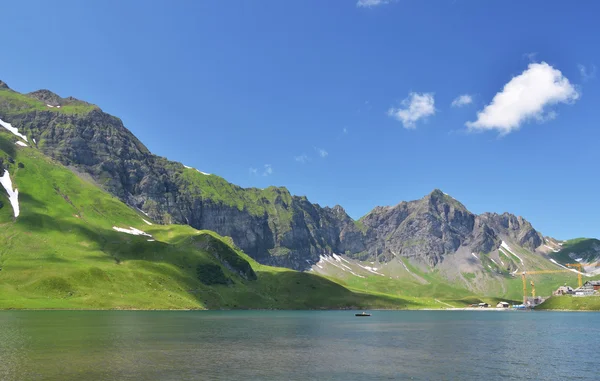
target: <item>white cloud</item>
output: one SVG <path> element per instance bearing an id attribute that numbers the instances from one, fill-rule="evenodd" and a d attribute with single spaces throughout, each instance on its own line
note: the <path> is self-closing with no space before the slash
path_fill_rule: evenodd
<path id="1" fill-rule="evenodd" d="M 387 114 L 402 122 L 404 127 L 408 129 L 412 129 L 416 127 L 416 122 L 431 115 L 435 114 L 434 99 L 433 93 L 427 93 L 419 94 L 413 92 L 409 94 L 408 98 L 404 99 L 401 103 L 404 108 L 390 108 Z"/>
<path id="2" fill-rule="evenodd" d="M 596 77 L 596 67 L 595 65 L 591 65 L 588 70 L 585 65 L 579 64 L 578 67 L 581 76 L 583 81 L 585 82 L 589 80 L 597 78 Z"/>
<path id="3" fill-rule="evenodd" d="M 324 158 L 328 156 L 328 152 L 322 148 L 314 147 L 314 148 L 318 155 L 322 158 Z"/>
<path id="4" fill-rule="evenodd" d="M 467 94 L 465 94 L 459 96 L 452 101 L 451 106 L 454 107 L 462 107 L 471 104 L 473 101 L 472 96 Z"/>
<path id="5" fill-rule="evenodd" d="M 251 168 L 253 167 L 249 168 L 249 174 L 253 175 L 257 175 L 258 171 L 256 168 Z"/>
<path id="6" fill-rule="evenodd" d="M 552 111 L 545 113 L 547 107 L 559 103 L 569 103 L 578 99 L 580 95 L 576 89 L 562 73 L 545 62 L 540 63 L 531 63 L 525 71 L 519 75 L 512 78 L 484 109 L 477 113 L 477 120 L 473 122 L 467 122 L 466 126 L 471 130 L 488 130 L 497 129 L 502 134 L 506 134 L 520 127 L 523 122 L 532 119 L 542 122 L 556 117 L 556 112 Z"/>
<path id="7" fill-rule="evenodd" d="M 310 159 L 307 155 L 303 153 L 303 154 L 294 157 L 295 161 L 302 163 L 306 163 L 306 162 L 310 161 Z"/>
<path id="8" fill-rule="evenodd" d="M 348 132 L 348 130 L 345 126 L 343 129 L 343 134 L 347 134 Z"/>
<path id="9" fill-rule="evenodd" d="M 358 0 L 356 4 L 357 7 L 371 8 L 372 7 L 380 5 L 388 4 L 391 0 Z"/>
<path id="10" fill-rule="evenodd" d="M 273 170 L 271 164 L 266 164 L 265 163 L 264 168 L 263 176 L 268 176 L 272 174 L 273 174 Z"/>

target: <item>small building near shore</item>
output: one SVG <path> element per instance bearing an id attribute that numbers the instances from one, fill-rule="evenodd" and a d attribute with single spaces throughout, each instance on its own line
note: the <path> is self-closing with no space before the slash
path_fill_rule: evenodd
<path id="1" fill-rule="evenodd" d="M 496 306 L 496 308 L 509 308 L 510 306 L 511 305 L 507 302 L 499 302 Z"/>
<path id="2" fill-rule="evenodd" d="M 480 308 L 485 308 L 489 307 L 489 304 L 487 303 L 481 302 L 483 303 L 479 303 L 478 306 Z"/>
<path id="3" fill-rule="evenodd" d="M 592 280 L 590 281 L 586 281 L 584 285 L 584 286 L 587 285 L 587 286 L 592 288 L 596 291 L 600 290 L 600 281 L 598 280 Z"/>
<path id="4" fill-rule="evenodd" d="M 597 291 L 600 290 L 600 281 L 586 281 L 583 285 L 583 286 L 574 290 L 575 297 L 576 296 L 590 296 L 596 294 Z"/>
<path id="5" fill-rule="evenodd" d="M 554 296 L 571 295 L 572 295 L 575 293 L 572 287 L 565 285 L 563 286 L 561 286 L 555 291 L 553 293 Z"/>

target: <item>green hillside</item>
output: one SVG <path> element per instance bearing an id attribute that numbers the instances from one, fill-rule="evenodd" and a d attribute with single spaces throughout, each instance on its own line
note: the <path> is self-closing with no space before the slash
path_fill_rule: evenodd
<path id="1" fill-rule="evenodd" d="M 569 240 L 563 242 L 561 250 L 551 254 L 551 257 L 557 261 L 564 264 L 569 263 L 574 263 L 576 258 L 581 258 L 583 263 L 592 262 L 596 262 L 600 254 L 600 240 L 589 238 L 577 238 Z"/>
<path id="2" fill-rule="evenodd" d="M 561 296 L 550 298 L 540 305 L 536 307 L 536 310 L 564 310 L 587 311 L 596 311 L 600 310 L 600 297 L 598 296 L 577 297 L 571 296 Z"/>
<path id="3" fill-rule="evenodd" d="M 16 146 L 13 134 L 2 131 L 0 135 L 0 158 L 3 169 L 8 169 L 14 187 L 18 188 L 21 214 L 16 219 L 4 188 L 0 194 L 0 308 L 146 309 L 249 308 L 420 308 L 424 305 L 417 300 L 352 291 L 323 277 L 258 264 L 235 247 L 230 240 L 208 231 L 199 231 L 187 226 L 149 224 L 148 218 L 131 209 L 114 197 L 43 155 L 36 148 Z M 126 229 L 135 228 L 152 236 L 126 234 L 112 228 Z"/>

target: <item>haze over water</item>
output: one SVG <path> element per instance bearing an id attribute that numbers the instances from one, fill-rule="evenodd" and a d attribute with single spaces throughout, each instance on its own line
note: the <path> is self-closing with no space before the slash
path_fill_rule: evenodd
<path id="1" fill-rule="evenodd" d="M 598 380 L 597 361 L 594 350 L 600 345 L 599 313 L 560 312 L 376 311 L 369 318 L 356 318 L 353 311 L 300 312 L 282 311 L 185 312 L 83 311 L 0 311 L 0 380 L 306 380 L 310 379 L 329 380 L 399 379 L 422 380 Z"/>

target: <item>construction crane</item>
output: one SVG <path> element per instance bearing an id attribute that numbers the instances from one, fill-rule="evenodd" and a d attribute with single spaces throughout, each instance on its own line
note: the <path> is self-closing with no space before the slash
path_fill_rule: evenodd
<path id="1" fill-rule="evenodd" d="M 570 264 L 566 264 L 567 267 L 572 267 L 577 269 L 578 277 L 578 287 L 581 288 L 582 286 L 582 276 L 583 272 L 582 271 L 583 267 L 581 263 L 574 263 Z"/>
<path id="2" fill-rule="evenodd" d="M 526 304 L 527 302 L 527 292 L 526 275 L 550 274 L 554 273 L 558 273 L 571 272 L 571 270 L 567 269 L 563 269 L 561 270 L 550 270 L 528 271 L 523 271 L 521 274 L 523 286 L 523 303 Z M 533 281 L 531 281 L 532 291 L 532 296 L 535 297 L 535 290 Z"/>
<path id="3" fill-rule="evenodd" d="M 532 275 L 545 274 L 558 273 L 571 272 L 574 270 L 568 269 L 562 269 L 560 270 L 549 270 L 529 271 L 525 271 L 521 274 L 523 286 L 523 303 L 525 304 L 527 301 L 527 292 L 526 275 Z M 583 272 L 583 267 L 593 266 L 600 267 L 600 263 L 582 265 L 581 263 L 573 263 L 571 264 L 566 264 L 567 267 L 572 268 L 576 268 L 578 277 L 578 287 L 581 288 L 583 284 L 582 278 Z M 532 281 L 530 282 L 532 289 L 532 295 L 535 299 L 535 289 L 534 282 Z"/>

